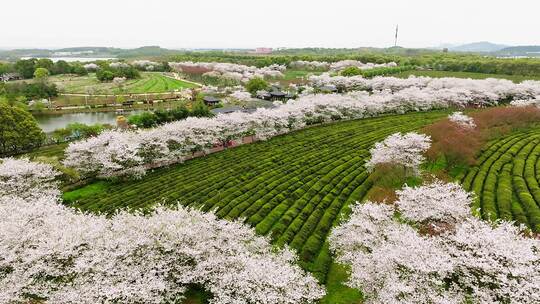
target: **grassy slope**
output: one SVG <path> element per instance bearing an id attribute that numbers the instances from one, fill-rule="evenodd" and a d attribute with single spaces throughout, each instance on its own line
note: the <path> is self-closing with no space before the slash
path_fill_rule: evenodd
<path id="1" fill-rule="evenodd" d="M 404 78 L 408 77 L 412 75 L 419 76 L 424 76 L 438 78 L 445 77 L 468 78 L 477 79 L 494 78 L 503 79 L 507 79 L 517 83 L 526 80 L 540 80 L 540 76 L 528 76 L 514 75 L 492 74 L 465 72 L 438 71 L 434 71 L 430 70 L 422 71 L 415 70 L 411 71 L 407 71 L 396 74 L 391 76 Z"/>
<path id="2" fill-rule="evenodd" d="M 299 70 L 287 69 L 284 73 L 283 71 L 284 76 L 283 78 L 278 80 L 279 83 L 284 86 L 288 86 L 290 84 L 303 84 L 307 82 L 306 80 L 309 75 L 319 75 L 323 72 L 313 71 Z"/>
<path id="3" fill-rule="evenodd" d="M 66 143 L 60 143 L 62 144 L 57 144 L 41 147 L 33 151 L 26 153 L 22 154 L 21 157 L 27 157 L 31 159 L 38 157 L 55 157 L 58 159 L 63 159 L 64 157 L 64 151 L 68 144 Z"/>
<path id="4" fill-rule="evenodd" d="M 322 72 L 315 71 L 297 70 L 291 69 L 287 69 L 284 73 L 284 80 L 292 80 L 300 78 L 305 77 L 312 74 L 313 75 L 318 75 L 322 73 Z"/>
<path id="5" fill-rule="evenodd" d="M 123 207 L 146 208 L 164 200 L 174 204 L 177 200 L 186 205 L 207 210 L 215 210 L 219 216 L 229 219 L 242 217 L 260 233 L 269 235 L 277 245 L 288 244 L 299 252 L 302 266 L 313 273 L 327 285 L 329 294 L 322 303 L 358 303 L 361 299 L 360 293 L 343 285 L 347 275 L 346 269 L 334 263 L 325 240 L 331 227 L 347 214 L 349 204 L 361 200 L 370 188 L 370 181 L 363 165 L 373 143 L 382 139 L 394 132 L 415 130 L 447 114 L 442 112 L 432 112 L 391 116 L 338 123 L 310 128 L 266 141 L 243 146 L 189 161 L 184 164 L 156 170 L 140 180 L 122 183 L 100 182 L 64 194 L 65 201 L 84 210 L 110 212 Z"/>

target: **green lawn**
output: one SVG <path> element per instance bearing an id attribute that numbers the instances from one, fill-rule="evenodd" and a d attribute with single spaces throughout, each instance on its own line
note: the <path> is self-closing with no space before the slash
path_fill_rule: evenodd
<path id="1" fill-rule="evenodd" d="M 540 80 L 540 76 L 527 76 L 515 75 L 493 74 L 478 73 L 466 72 L 438 71 L 430 70 L 412 70 L 403 72 L 393 75 L 393 76 L 402 78 L 406 78 L 412 75 L 417 76 L 424 76 L 437 78 L 448 77 L 464 78 L 479 79 L 494 78 L 503 79 L 507 79 L 517 83 L 521 82 L 525 80 Z"/>
<path id="2" fill-rule="evenodd" d="M 300 70 L 292 70 L 288 69 L 283 73 L 284 75 L 284 80 L 292 80 L 299 79 L 305 77 L 306 77 L 309 75 L 319 75 L 323 72 L 312 71 Z"/>
<path id="3" fill-rule="evenodd" d="M 214 210 L 218 216 L 228 219 L 244 218 L 246 223 L 253 226 L 259 234 L 268 235 L 278 247 L 287 244 L 299 253 L 301 266 L 310 271 L 328 287 L 329 295 L 321 302 L 350 304 L 361 302 L 361 293 L 342 284 L 347 276 L 346 269 L 334 263 L 326 239 L 331 228 L 347 215 L 349 205 L 364 198 L 371 186 L 364 164 L 372 145 L 393 133 L 415 130 L 440 118 L 446 116 L 448 112 L 430 112 L 397 115 L 337 123 L 310 128 L 264 141 L 242 146 L 188 161 L 184 164 L 155 170 L 139 180 L 124 182 L 98 182 L 64 194 L 65 203 L 86 211 L 111 213 L 120 208 L 147 208 L 162 202 L 173 204 L 177 202 L 207 211 Z"/>
<path id="4" fill-rule="evenodd" d="M 41 147 L 35 150 L 21 155 L 21 157 L 27 157 L 31 159 L 38 157 L 55 157 L 60 160 L 64 158 L 64 151 L 68 144 L 69 143 L 60 143 L 62 144 L 58 144 Z"/>
<path id="5" fill-rule="evenodd" d="M 195 85 L 187 82 L 170 78 L 165 76 L 161 73 L 155 72 L 143 72 L 140 79 L 127 80 L 123 85 L 123 90 L 119 89 L 118 86 L 111 82 L 102 83 L 92 74 L 85 76 L 64 75 L 50 76 L 49 81 L 56 84 L 61 92 L 75 94 L 79 93 L 84 94 L 91 92 L 94 94 L 117 94 L 122 93 L 126 94 L 135 93 L 157 93 L 173 91 L 178 89 L 195 87 Z"/>

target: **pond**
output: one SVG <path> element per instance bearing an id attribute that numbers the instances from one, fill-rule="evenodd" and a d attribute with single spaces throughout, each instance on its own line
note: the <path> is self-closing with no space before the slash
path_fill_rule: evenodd
<path id="1" fill-rule="evenodd" d="M 77 122 L 89 125 L 98 123 L 103 124 L 107 124 L 116 125 L 116 119 L 118 115 L 122 115 L 127 116 L 141 111 L 133 111 L 126 113 L 122 114 L 118 114 L 114 112 L 101 112 L 79 113 L 60 114 L 48 115 L 34 115 L 40 127 L 47 133 L 51 132 L 57 129 L 66 127 L 68 124 Z"/>

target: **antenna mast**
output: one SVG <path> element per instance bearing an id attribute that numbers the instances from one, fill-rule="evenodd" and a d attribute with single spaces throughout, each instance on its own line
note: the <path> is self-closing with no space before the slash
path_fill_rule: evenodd
<path id="1" fill-rule="evenodd" d="M 398 46 L 397 45 L 398 35 L 398 25 L 396 25 L 395 34 L 395 42 L 394 47 Z"/>

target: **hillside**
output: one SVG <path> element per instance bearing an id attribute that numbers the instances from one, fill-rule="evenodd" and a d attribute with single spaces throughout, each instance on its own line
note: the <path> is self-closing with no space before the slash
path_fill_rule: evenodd
<path id="1" fill-rule="evenodd" d="M 459 52 L 494 52 L 498 51 L 507 47 L 507 45 L 497 44 L 485 41 L 481 42 L 477 42 L 451 47 L 449 49 L 450 51 Z"/>
<path id="2" fill-rule="evenodd" d="M 34 57 L 38 58 L 45 57 L 115 57 L 122 58 L 145 57 L 149 57 L 169 55 L 181 52 L 180 51 L 167 49 L 156 46 L 145 46 L 137 48 L 129 49 L 106 47 L 75 47 L 56 49 L 24 49 L 4 50 L 0 50 L 0 59 L 10 59 L 12 60 L 23 57 Z"/>
<path id="3" fill-rule="evenodd" d="M 540 46 L 538 45 L 532 45 L 528 46 L 519 46 L 509 47 L 502 49 L 497 52 L 497 55 L 502 56 L 529 56 L 533 57 L 540 56 Z"/>

